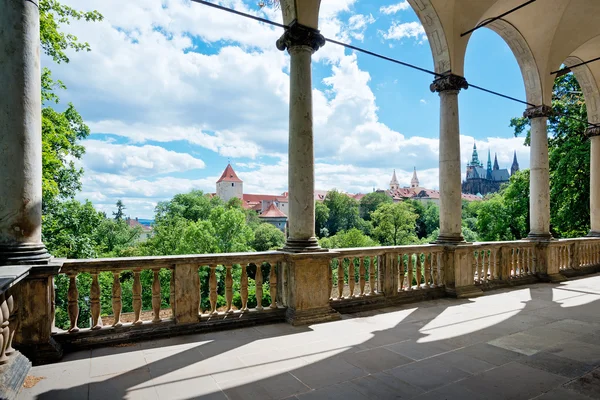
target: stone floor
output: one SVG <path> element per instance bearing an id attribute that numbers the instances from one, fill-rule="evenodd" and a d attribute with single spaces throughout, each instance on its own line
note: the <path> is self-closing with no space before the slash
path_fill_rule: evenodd
<path id="1" fill-rule="evenodd" d="M 32 368 L 31 375 L 44 378 L 32 388 L 22 390 L 19 399 L 277 399 L 281 398 L 320 399 L 505 399 L 581 400 L 600 397 L 600 274 L 558 285 L 542 284 L 499 291 L 471 300 L 446 299 L 344 316 L 344 320 L 304 327 L 279 324 L 208 334 L 184 336 L 117 347 L 100 348 L 68 355 L 62 363 Z"/>

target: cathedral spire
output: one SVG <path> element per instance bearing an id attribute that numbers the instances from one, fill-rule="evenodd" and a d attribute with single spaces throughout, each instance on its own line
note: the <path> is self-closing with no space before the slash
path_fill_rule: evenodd
<path id="1" fill-rule="evenodd" d="M 416 168 L 415 166 L 414 168 L 413 175 L 411 181 L 411 188 L 418 188 L 419 186 L 419 181 L 417 177 Z"/>
<path id="2" fill-rule="evenodd" d="M 497 153 L 495 153 L 494 163 L 493 168 L 493 170 L 499 170 L 499 166 L 497 158 Z"/>
<path id="3" fill-rule="evenodd" d="M 390 184 L 390 190 L 396 190 L 399 188 L 399 184 L 396 176 L 395 169 L 394 169 L 392 178 Z"/>
<path id="4" fill-rule="evenodd" d="M 511 171 L 511 175 L 512 175 L 518 171 L 519 171 L 519 165 L 517 160 L 516 151 L 514 151 L 513 164 L 512 162 Z"/>
<path id="5" fill-rule="evenodd" d="M 472 159 L 470 165 L 473 166 L 478 167 L 482 167 L 482 165 L 479 160 L 476 144 L 474 142 L 473 148 Z"/>
<path id="6" fill-rule="evenodd" d="M 492 178 L 492 168 L 491 157 L 491 153 L 489 149 L 488 150 L 488 157 L 487 164 L 486 179 L 491 180 Z"/>

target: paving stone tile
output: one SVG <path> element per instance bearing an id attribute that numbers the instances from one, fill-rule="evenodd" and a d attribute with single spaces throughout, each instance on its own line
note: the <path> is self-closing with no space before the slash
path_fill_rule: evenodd
<path id="1" fill-rule="evenodd" d="M 444 386 L 465 378 L 472 375 L 464 371 L 446 364 L 440 363 L 433 358 L 391 369 L 385 372 L 412 385 L 420 388 L 426 391 L 433 390 L 439 387 Z"/>
<path id="2" fill-rule="evenodd" d="M 535 400 L 590 400 L 590 397 L 582 395 L 575 391 L 564 388 L 556 388 L 540 396 L 535 398 Z"/>
<path id="3" fill-rule="evenodd" d="M 460 350 L 460 352 L 471 357 L 499 366 L 523 357 L 523 355 L 519 353 L 494 346 L 484 343 L 480 343 Z"/>
<path id="4" fill-rule="evenodd" d="M 368 375 L 364 370 L 353 365 L 336 356 L 322 361 L 311 364 L 290 372 L 303 383 L 311 388 L 316 389 L 326 386 L 335 384 Z"/>
<path id="5" fill-rule="evenodd" d="M 350 386 L 370 399 L 409 399 L 424 392 L 423 390 L 407 383 L 400 379 L 385 373 L 378 373 L 364 377 L 358 378 L 347 383 L 350 385 Z"/>
<path id="6" fill-rule="evenodd" d="M 575 391 L 581 394 L 589 397 L 593 399 L 600 399 L 600 369 L 597 369 L 565 385 L 565 388 Z"/>
<path id="7" fill-rule="evenodd" d="M 574 319 L 564 319 L 548 324 L 547 328 L 555 329 L 573 333 L 573 334 L 580 335 L 594 333 L 600 333 L 600 324 L 587 322 Z"/>
<path id="8" fill-rule="evenodd" d="M 461 385 L 480 396 L 484 396 L 492 400 L 519 399 L 531 399 L 559 386 L 568 380 L 567 378 L 534 368 L 516 362 L 512 362 L 477 375 L 473 376 L 461 381 Z"/>
<path id="9" fill-rule="evenodd" d="M 374 373 L 393 368 L 413 362 L 413 360 L 382 347 L 379 348 L 371 349 L 353 353 L 343 353 L 342 358 L 349 363 L 360 368 L 369 373 Z"/>
<path id="10" fill-rule="evenodd" d="M 312 391 L 296 396 L 297 400 L 365 400 L 370 399 L 352 387 L 344 383 L 325 387 L 317 390 Z"/>
<path id="11" fill-rule="evenodd" d="M 210 376 L 194 377 L 184 377 L 172 374 L 163 377 L 160 381 L 154 380 L 155 388 L 158 394 L 160 400 L 184 400 L 193 399 L 214 400 L 227 400 L 226 396 L 216 382 Z"/>
<path id="12" fill-rule="evenodd" d="M 152 377 L 147 369 L 141 368 L 119 374 L 99 377 L 89 384 L 89 400 L 119 399 L 154 400 L 159 400 L 158 394 L 152 382 Z"/>
<path id="13" fill-rule="evenodd" d="M 511 335 L 501 337 L 488 342 L 488 344 L 508 350 L 520 353 L 529 356 L 533 355 L 540 351 L 556 344 L 556 341 L 551 339 L 527 334 L 523 332 L 519 332 Z"/>
<path id="14" fill-rule="evenodd" d="M 146 368 L 146 363 L 144 355 L 142 351 L 135 351 L 124 354 L 108 354 L 104 356 L 94 356 L 94 350 L 92 353 L 90 375 L 92 377 L 115 374 L 134 370 L 138 368 Z"/>
<path id="15" fill-rule="evenodd" d="M 440 363 L 452 366 L 460 369 L 471 374 L 477 374 L 496 367 L 496 365 L 490 363 L 473 357 L 466 354 L 460 349 L 455 351 L 454 351 L 437 356 L 432 359 Z"/>
<path id="16" fill-rule="evenodd" d="M 552 353 L 558 356 L 563 357 L 597 366 L 600 365 L 600 346 L 594 345 L 587 343 L 573 341 L 571 342 L 562 343 L 552 348 L 548 349 L 548 352 Z"/>
<path id="17" fill-rule="evenodd" d="M 595 366 L 567 358 L 557 356 L 557 355 L 543 351 L 531 356 L 522 358 L 519 361 L 520 363 L 552 373 L 570 378 L 574 378 L 579 377 L 591 371 Z"/>
<path id="18" fill-rule="evenodd" d="M 456 349 L 456 348 L 453 344 L 439 341 L 433 342 L 418 343 L 413 340 L 403 342 L 392 345 L 385 346 L 385 348 L 406 357 L 416 360 L 421 360 Z"/>
<path id="19" fill-rule="evenodd" d="M 460 381 L 455 383 L 454 383 L 426 393 L 421 395 L 414 398 L 414 400 L 441 400 L 439 399 L 448 400 L 485 400 L 488 398 L 483 394 L 478 394 L 471 391 L 462 385 Z"/>
<path id="20" fill-rule="evenodd" d="M 242 399 L 255 399 L 260 400 L 288 398 L 295 395 L 308 392 L 312 389 L 305 385 L 289 373 L 282 373 L 262 379 L 241 379 L 220 383 L 219 385 L 229 400 Z"/>

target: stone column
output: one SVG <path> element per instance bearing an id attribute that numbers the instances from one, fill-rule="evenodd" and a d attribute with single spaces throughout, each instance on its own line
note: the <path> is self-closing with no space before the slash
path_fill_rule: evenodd
<path id="1" fill-rule="evenodd" d="M 287 49 L 291 57 L 290 70 L 289 158 L 288 174 L 289 196 L 289 235 L 284 250 L 291 252 L 303 252 L 319 250 L 319 246 L 315 235 L 314 160 L 312 104 L 311 55 L 325 44 L 325 40 L 318 30 L 303 26 L 293 22 L 277 42 L 277 48 L 282 51 Z"/>
<path id="2" fill-rule="evenodd" d="M 464 77 L 450 74 L 434 80 L 430 87 L 432 92 L 438 92 L 440 97 L 440 127 L 439 150 L 439 176 L 440 198 L 440 231 L 437 242 L 444 243 L 459 243 L 464 241 L 461 231 L 461 213 L 462 207 L 461 184 L 460 139 L 458 101 L 458 94 L 461 89 L 468 89 L 468 84 Z"/>
<path id="3" fill-rule="evenodd" d="M 41 241 L 42 164 L 41 153 L 41 81 L 40 58 L 40 32 L 38 0 L 0 0 L 0 85 L 2 92 L 0 99 L 0 265 L 17 264 L 31 264 L 48 263 L 49 255 Z"/>
<path id="4" fill-rule="evenodd" d="M 549 176 L 548 142 L 547 135 L 547 119 L 552 113 L 551 107 L 544 105 L 536 107 L 528 108 L 524 113 L 524 117 L 529 118 L 531 123 L 530 146 L 530 232 L 527 239 L 536 240 L 550 240 L 552 237 L 550 233 L 550 199 Z"/>
<path id="5" fill-rule="evenodd" d="M 587 129 L 586 133 L 590 140 L 590 231 L 588 236 L 600 237 L 600 126 L 592 126 Z"/>

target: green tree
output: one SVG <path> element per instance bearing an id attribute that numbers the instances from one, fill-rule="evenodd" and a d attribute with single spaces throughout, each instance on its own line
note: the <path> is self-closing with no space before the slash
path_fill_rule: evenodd
<path id="1" fill-rule="evenodd" d="M 360 222 L 358 202 L 352 198 L 336 190 L 333 190 L 328 192 L 323 203 L 329 210 L 329 217 L 326 226 L 330 235 L 333 235 L 342 230 L 348 230 L 360 226 Z"/>
<path id="2" fill-rule="evenodd" d="M 211 211 L 214 207 L 224 205 L 221 199 L 217 197 L 211 197 L 198 190 L 193 190 L 188 193 L 177 194 L 169 201 L 158 203 L 155 214 L 155 221 L 159 223 L 164 220 L 169 220 L 176 217 L 180 217 L 190 221 L 206 220 L 209 218 Z"/>
<path id="3" fill-rule="evenodd" d="M 142 232 L 142 227 L 131 227 L 123 220 L 116 220 L 105 218 L 99 225 L 94 232 L 93 239 L 98 249 L 98 252 L 101 257 L 116 257 L 125 256 L 124 252 L 135 245 Z"/>
<path id="4" fill-rule="evenodd" d="M 271 224 L 267 223 L 261 223 L 258 227 L 254 232 L 254 239 L 252 243 L 252 247 L 257 251 L 264 251 L 271 250 L 280 249 L 284 246 L 285 242 L 285 235 L 276 227 Z"/>
<path id="5" fill-rule="evenodd" d="M 396 203 L 385 203 L 380 205 L 371 215 L 374 228 L 373 232 L 376 238 L 384 245 L 400 245 L 413 243 L 417 242 L 417 237 L 415 233 L 416 222 L 417 216 L 412 207 L 409 203 L 401 202 Z"/>
<path id="6" fill-rule="evenodd" d="M 323 238 L 319 240 L 321 247 L 329 249 L 340 248 L 374 247 L 379 246 L 379 243 L 370 237 L 366 235 L 360 230 L 356 228 L 354 228 L 347 231 L 341 231 L 334 235 L 329 237 Z"/>
<path id="7" fill-rule="evenodd" d="M 117 221 L 123 221 L 124 215 L 124 211 L 126 208 L 123 202 L 119 199 L 116 203 L 117 211 L 113 212 L 114 220 Z"/>
<path id="8" fill-rule="evenodd" d="M 324 202 L 316 201 L 315 204 L 315 233 L 321 237 L 325 237 L 329 236 L 329 232 L 327 226 L 329 218 L 329 209 Z"/>
<path id="9" fill-rule="evenodd" d="M 387 203 L 392 203 L 393 201 L 391 197 L 387 195 L 384 191 L 377 191 L 370 193 L 366 194 L 360 201 L 360 217 L 367 221 L 371 220 L 371 213 L 375 211 L 379 206 L 380 204 Z"/>
<path id="10" fill-rule="evenodd" d="M 560 237 L 575 237 L 585 235 L 589 229 L 589 196 L 590 146 L 589 141 L 585 137 L 586 124 L 580 121 L 587 121 L 587 111 L 582 91 L 574 75 L 570 73 L 555 79 L 552 101 L 552 106 L 555 114 L 548 119 L 549 145 L 551 228 L 554 235 Z M 511 124 L 517 136 L 526 132 L 525 143 L 529 145 L 530 127 L 528 119 L 522 117 L 512 119 Z M 565 115 L 577 118 L 567 118 Z"/>

